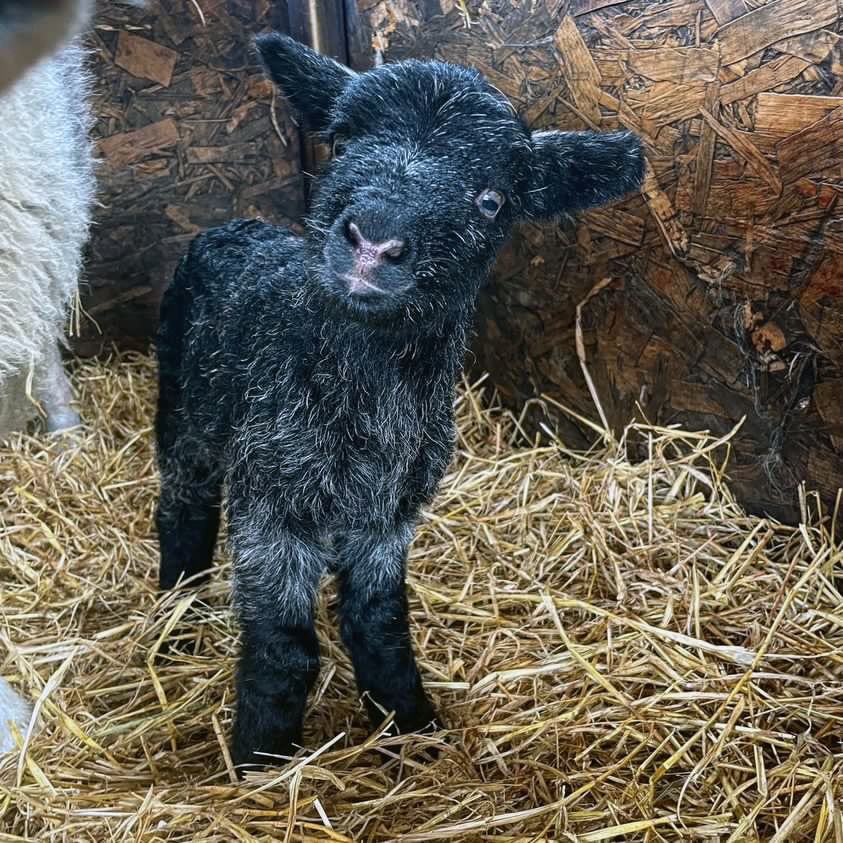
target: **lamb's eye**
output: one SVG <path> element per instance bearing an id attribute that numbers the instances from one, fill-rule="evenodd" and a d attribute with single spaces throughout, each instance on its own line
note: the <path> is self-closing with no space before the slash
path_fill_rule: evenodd
<path id="1" fill-rule="evenodd" d="M 333 135 L 331 143 L 331 154 L 333 159 L 341 157 L 345 150 L 347 145 L 347 138 L 343 135 L 338 133 Z"/>
<path id="2" fill-rule="evenodd" d="M 490 220 L 495 218 L 505 203 L 505 197 L 500 193 L 494 190 L 488 189 L 480 193 L 476 198 L 475 202 L 481 213 Z"/>

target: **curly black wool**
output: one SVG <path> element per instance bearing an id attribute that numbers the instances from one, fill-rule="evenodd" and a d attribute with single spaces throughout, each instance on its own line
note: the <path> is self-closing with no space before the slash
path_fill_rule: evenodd
<path id="1" fill-rule="evenodd" d="M 161 491 L 158 513 L 162 588 L 208 569 L 217 535 L 222 485 L 227 484 L 234 589 L 242 640 L 233 746 L 235 763 L 268 763 L 264 753 L 289 754 L 300 740 L 304 705 L 319 668 L 312 614 L 318 579 L 327 568 L 339 578 L 342 637 L 351 654 L 360 690 L 376 723 L 391 709 L 401 731 L 432 728 L 436 714 L 421 684 L 408 631 L 404 565 L 420 507 L 430 502 L 450 459 L 454 438 L 453 400 L 479 287 L 511 226 L 520 217 L 553 215 L 611 200 L 639 186 L 643 170 L 642 146 L 632 133 L 530 133 L 505 99 L 474 70 L 436 62 L 407 61 L 356 74 L 281 34 L 257 39 L 263 62 L 304 124 L 333 144 L 334 159 L 322 176 L 304 237 L 258 221 L 236 221 L 196 238 L 163 299 L 159 339 L 160 397 L 157 422 Z"/>

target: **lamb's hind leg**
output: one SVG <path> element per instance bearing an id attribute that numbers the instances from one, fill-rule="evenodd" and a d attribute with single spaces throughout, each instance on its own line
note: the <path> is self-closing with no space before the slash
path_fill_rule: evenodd
<path id="1" fill-rule="evenodd" d="M 34 386 L 35 396 L 46 412 L 46 427 L 50 433 L 77 426 L 80 422 L 80 417 L 72 405 L 73 395 L 68 377 L 63 364 L 59 347 L 56 342 L 50 342 L 34 373 Z"/>
<path id="2" fill-rule="evenodd" d="M 302 723 L 307 697 L 318 674 L 319 652 L 313 621 L 314 595 L 319 576 L 324 567 L 324 550 L 311 532 L 272 523 L 271 506 L 264 517 L 240 513 L 232 506 L 230 513 L 231 549 L 233 558 L 235 597 L 241 628 L 241 649 L 237 686 L 237 703 L 232 742 L 232 757 L 235 763 L 262 766 L 272 763 L 272 755 L 291 756 L 301 742 Z"/>
<path id="3" fill-rule="evenodd" d="M 159 392 L 156 419 L 157 455 L 160 474 L 160 495 L 156 515 L 160 549 L 159 583 L 162 589 L 173 588 L 180 578 L 198 575 L 211 567 L 219 526 L 223 471 L 209 449 L 202 446 L 192 431 L 187 430 L 182 408 L 181 373 L 185 315 L 189 307 L 186 292 L 175 284 L 165 293 L 161 313 L 161 328 L 157 341 L 159 372 Z"/>
<path id="4" fill-rule="evenodd" d="M 424 690 L 414 655 L 408 623 L 408 606 L 405 584 L 406 553 L 414 531 L 412 525 L 408 524 L 385 535 L 374 531 L 353 531 L 337 537 L 337 574 L 339 587 L 342 637 L 352 659 L 359 691 L 363 694 L 372 723 L 376 726 L 383 720 L 383 711 L 395 711 L 395 722 L 400 732 L 424 732 L 436 727 L 436 713 Z"/>
<path id="5" fill-rule="evenodd" d="M 211 567 L 220 521 L 220 507 L 222 476 L 218 469 L 197 453 L 190 443 L 177 443 L 159 454 L 161 488 L 156 517 L 160 549 L 159 585 L 163 589 L 173 588 L 180 579 L 194 576 L 205 572 Z"/>
<path id="6" fill-rule="evenodd" d="M 162 396 L 157 420 L 158 434 L 158 459 L 160 474 L 160 495 L 156 515 L 160 552 L 159 586 L 163 589 L 171 589 L 181 579 L 203 573 L 211 567 L 219 527 L 222 480 L 222 473 L 209 456 L 197 447 L 193 440 L 177 430 L 180 420 L 161 408 L 165 401 Z"/>
<path id="7" fill-rule="evenodd" d="M 210 568 L 219 527 L 222 480 L 222 472 L 209 455 L 184 428 L 185 423 L 180 411 L 180 389 L 176 372 L 162 358 L 159 370 L 159 395 L 156 419 L 157 455 L 160 474 L 160 495 L 156 514 L 160 551 L 159 585 L 163 589 L 173 588 L 180 578 L 194 576 Z"/>

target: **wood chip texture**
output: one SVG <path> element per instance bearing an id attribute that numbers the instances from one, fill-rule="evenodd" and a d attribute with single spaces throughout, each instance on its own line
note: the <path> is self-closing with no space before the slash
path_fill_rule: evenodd
<path id="1" fill-rule="evenodd" d="M 282 24 L 282 8 L 268 0 L 244 3 L 237 0 L 148 0 L 144 10 L 117 3 L 101 3 L 87 42 L 94 79 L 93 108 L 99 159 L 99 201 L 86 268 L 87 287 L 81 304 L 90 318 L 81 319 L 81 335 L 73 339 L 76 351 L 91 354 L 116 342 L 125 347 L 145 347 L 156 325 L 159 299 L 192 235 L 235 217 L 262 217 L 284 223 L 298 222 L 304 210 L 298 131 L 280 100 L 275 103 L 275 125 L 271 117 L 273 94 L 252 53 L 251 42 L 258 31 Z"/>
<path id="2" fill-rule="evenodd" d="M 546 393 L 596 419 L 574 341 L 576 306 L 606 277 L 613 279 L 583 307 L 584 360 L 608 418 L 618 430 L 632 417 L 723 433 L 745 418 L 733 444 L 728 472 L 736 494 L 750 509 L 790 520 L 799 519 L 798 486 L 803 480 L 830 504 L 843 484 L 843 403 L 828 399 L 843 381 L 843 223 L 843 23 L 836 0 L 679 0 L 659 3 L 468 0 L 449 11 L 434 3 L 401 1 L 402 19 L 388 13 L 392 0 L 370 1 L 359 8 L 373 22 L 392 19 L 385 60 L 424 55 L 472 65 L 485 72 L 537 129 L 636 129 L 645 139 L 649 162 L 644 190 L 620 204 L 556 224 L 524 226 L 498 261 L 494 284 L 484 291 L 473 358 L 513 407 L 523 408 L 535 394 Z M 567 441 L 581 447 L 594 436 L 587 427 L 559 413 L 555 429 Z M 740 315 L 749 306 L 754 325 L 778 325 L 777 342 L 758 344 Z M 528 408 L 523 424 L 539 428 Z"/>

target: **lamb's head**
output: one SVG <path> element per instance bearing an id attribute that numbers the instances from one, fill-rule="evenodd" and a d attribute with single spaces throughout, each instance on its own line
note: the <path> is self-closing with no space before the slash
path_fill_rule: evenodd
<path id="1" fill-rule="evenodd" d="M 332 146 L 333 160 L 322 175 L 307 225 L 320 284 L 361 318 L 381 319 L 403 313 L 415 319 L 435 311 L 461 309 L 473 300 L 496 252 L 517 219 L 550 216 L 611 201 L 638 187 L 644 170 L 641 144 L 632 133 L 530 132 L 505 97 L 471 69 L 439 62 L 405 61 L 358 74 L 283 35 L 273 34 L 258 38 L 257 45 L 270 77 L 277 83 L 306 129 L 320 133 Z"/>

